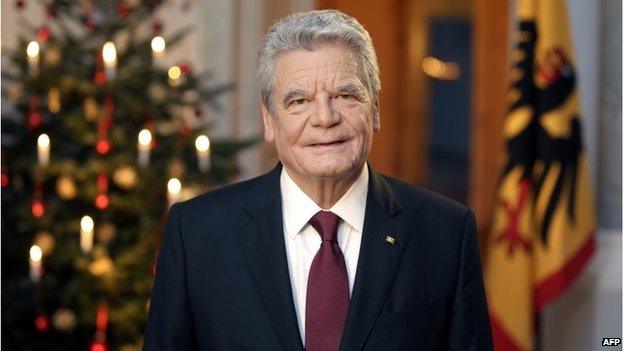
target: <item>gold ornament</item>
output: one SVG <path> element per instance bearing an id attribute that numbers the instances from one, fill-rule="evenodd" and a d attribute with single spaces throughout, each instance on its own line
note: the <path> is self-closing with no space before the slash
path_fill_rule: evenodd
<path id="1" fill-rule="evenodd" d="M 90 121 L 93 121 L 97 119 L 99 112 L 99 108 L 96 99 L 92 96 L 88 96 L 83 102 L 83 109 L 86 119 Z"/>
<path id="2" fill-rule="evenodd" d="M 98 241 L 105 243 L 103 244 L 108 244 L 114 238 L 116 231 L 116 227 L 113 223 L 109 222 L 103 222 L 98 228 L 96 231 L 96 234 Z"/>
<path id="3" fill-rule="evenodd" d="M 60 50 L 55 46 L 53 46 L 46 50 L 46 51 L 44 55 L 44 59 L 46 63 L 52 66 L 56 66 L 60 62 L 61 56 Z"/>
<path id="4" fill-rule="evenodd" d="M 36 235 L 34 241 L 35 245 L 39 246 L 41 249 L 43 254 L 46 255 L 50 254 L 53 250 L 55 246 L 55 240 L 53 236 L 50 232 L 46 231 L 39 231 Z"/>
<path id="5" fill-rule="evenodd" d="M 111 260 L 106 254 L 102 254 L 102 255 L 94 260 L 89 266 L 89 271 L 92 275 L 100 277 L 111 272 L 114 268 L 114 264 Z"/>
<path id="6" fill-rule="evenodd" d="M 196 102 L 200 99 L 200 95 L 198 91 L 194 90 L 188 90 L 183 93 L 183 100 L 188 103 L 192 103 Z"/>
<path id="7" fill-rule="evenodd" d="M 178 159 L 173 159 L 175 160 L 172 160 L 169 166 L 169 173 L 171 177 L 176 178 L 181 178 L 184 173 L 186 168 L 185 164 L 182 160 Z"/>
<path id="8" fill-rule="evenodd" d="M 54 313 L 52 322 L 53 322 L 54 327 L 58 330 L 63 332 L 67 332 L 73 330 L 76 325 L 76 317 L 75 313 L 71 310 L 66 308 L 60 308 Z"/>
<path id="9" fill-rule="evenodd" d="M 132 8 L 135 8 L 141 5 L 141 0 L 126 0 L 125 3 L 128 6 Z"/>
<path id="10" fill-rule="evenodd" d="M 60 177 L 57 181 L 56 188 L 57 192 L 62 199 L 68 200 L 73 199 L 76 195 L 76 186 L 73 180 L 70 176 L 65 175 Z"/>
<path id="11" fill-rule="evenodd" d="M 15 102 L 14 103 L 19 101 L 22 95 L 22 93 L 21 89 L 17 86 L 10 86 L 8 89 L 8 98 L 11 102 Z"/>
<path id="12" fill-rule="evenodd" d="M 137 351 L 141 350 L 141 347 L 139 345 L 127 344 L 126 344 L 121 346 L 120 351 Z"/>
<path id="13" fill-rule="evenodd" d="M 58 88 L 51 88 L 48 93 L 48 109 L 53 113 L 57 113 L 59 112 L 61 107 L 60 100 L 60 93 Z"/>
<path id="14" fill-rule="evenodd" d="M 138 181 L 138 176 L 135 168 L 129 165 L 125 165 L 116 169 L 113 174 L 113 179 L 116 184 L 122 188 L 126 190 L 131 189 L 135 187 Z"/>
<path id="15" fill-rule="evenodd" d="M 148 89 L 148 93 L 151 99 L 156 100 L 161 100 L 165 98 L 166 94 L 166 92 L 163 86 L 159 84 L 152 84 Z"/>

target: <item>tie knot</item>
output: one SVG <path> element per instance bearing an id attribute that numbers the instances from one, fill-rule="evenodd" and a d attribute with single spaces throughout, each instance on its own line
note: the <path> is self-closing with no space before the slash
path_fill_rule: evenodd
<path id="1" fill-rule="evenodd" d="M 323 241 L 332 241 L 337 242 L 337 231 L 338 225 L 340 221 L 340 217 L 332 212 L 328 211 L 319 211 L 311 218 L 309 222 L 317 231 L 320 235 Z"/>

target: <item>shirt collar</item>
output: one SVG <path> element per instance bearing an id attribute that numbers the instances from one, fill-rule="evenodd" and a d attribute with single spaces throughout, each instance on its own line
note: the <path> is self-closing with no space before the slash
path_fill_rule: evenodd
<path id="1" fill-rule="evenodd" d="M 283 166 L 280 177 L 280 183 L 285 227 L 290 238 L 293 239 L 303 228 L 308 222 L 312 216 L 322 209 L 304 192 L 299 187 L 289 175 Z M 364 219 L 369 178 L 369 174 L 367 164 L 365 163 L 360 174 L 356 180 L 347 191 L 329 210 L 337 215 L 358 232 L 362 233 Z"/>

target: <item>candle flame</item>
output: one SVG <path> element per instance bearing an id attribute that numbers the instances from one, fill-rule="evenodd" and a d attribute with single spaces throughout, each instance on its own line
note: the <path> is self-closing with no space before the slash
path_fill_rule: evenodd
<path id="1" fill-rule="evenodd" d="M 42 258 L 43 252 L 42 254 L 42 249 L 37 245 L 32 245 L 29 252 L 30 256 L 30 259 L 34 262 L 40 262 Z"/>
<path id="2" fill-rule="evenodd" d="M 94 226 L 94 224 L 93 219 L 89 216 L 83 216 L 80 223 L 81 226 L 81 230 L 85 232 L 89 232 L 93 230 Z"/>
<path id="3" fill-rule="evenodd" d="M 158 36 L 157 36 L 152 39 L 151 43 L 151 47 L 154 53 L 160 54 L 161 53 L 165 51 L 166 46 L 165 41 L 162 37 Z"/>
<path id="4" fill-rule="evenodd" d="M 37 143 L 40 148 L 46 148 L 50 146 L 50 139 L 48 135 L 44 133 L 45 134 L 41 134 L 38 138 Z"/>
<path id="5" fill-rule="evenodd" d="M 102 51 L 102 56 L 104 61 L 106 65 L 111 65 L 115 64 L 117 56 L 116 49 L 114 43 L 110 41 L 109 41 L 104 44 Z"/>
<path id="6" fill-rule="evenodd" d="M 203 152 L 207 152 L 210 147 L 210 143 L 209 138 L 205 135 L 201 135 L 196 138 L 195 142 L 195 146 L 198 151 Z"/>
<path id="7" fill-rule="evenodd" d="M 170 67 L 168 71 L 168 75 L 171 80 L 175 80 L 181 77 L 181 71 L 180 67 L 173 65 L 175 66 Z"/>
<path id="8" fill-rule="evenodd" d="M 176 195 L 180 193 L 182 185 L 181 184 L 180 180 L 176 178 L 172 178 L 168 181 L 167 186 L 168 192 L 173 195 Z"/>
<path id="9" fill-rule="evenodd" d="M 148 146 L 150 145 L 152 140 L 152 136 L 151 132 L 147 129 L 143 129 L 139 132 L 138 137 L 138 141 L 140 145 L 144 146 Z"/>
<path id="10" fill-rule="evenodd" d="M 40 48 L 38 42 L 34 41 L 30 41 L 28 45 L 26 50 L 28 58 L 36 58 L 39 54 Z"/>

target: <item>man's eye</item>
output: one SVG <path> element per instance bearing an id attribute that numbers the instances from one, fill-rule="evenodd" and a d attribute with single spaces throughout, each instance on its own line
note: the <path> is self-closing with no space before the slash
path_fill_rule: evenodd
<path id="1" fill-rule="evenodd" d="M 354 95 L 350 94 L 342 94 L 338 95 L 339 98 L 344 99 L 354 99 L 355 97 Z"/>
<path id="2" fill-rule="evenodd" d="M 306 101 L 306 99 L 298 99 L 291 101 L 290 105 L 303 105 Z"/>

